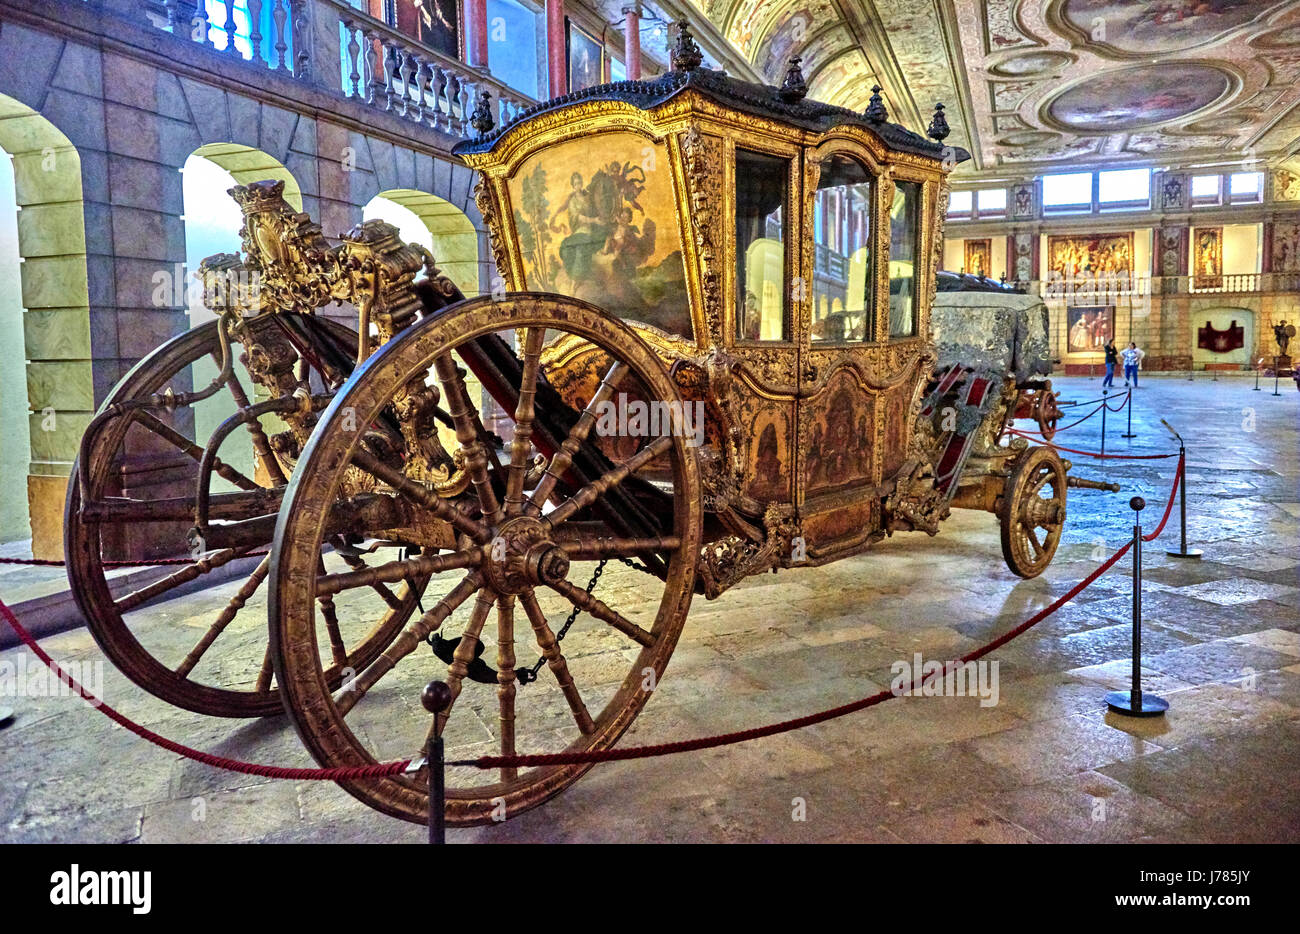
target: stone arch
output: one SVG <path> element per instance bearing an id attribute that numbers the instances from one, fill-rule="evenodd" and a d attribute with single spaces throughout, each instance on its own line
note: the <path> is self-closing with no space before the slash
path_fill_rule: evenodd
<path id="1" fill-rule="evenodd" d="M 296 178 L 282 163 L 260 149 L 236 143 L 226 142 L 215 142 L 202 145 L 191 154 L 191 159 L 197 156 L 208 160 L 228 172 L 239 185 L 246 185 L 251 182 L 268 179 L 280 180 L 285 183 L 284 198 L 296 210 L 303 211 L 303 199 L 301 189 Z"/>
<path id="2" fill-rule="evenodd" d="M 379 218 L 398 226 L 404 239 L 425 245 L 436 258 L 438 267 L 469 297 L 480 293 L 480 235 L 471 219 L 452 203 L 436 195 L 411 189 L 388 189 L 375 196 L 363 208 L 363 219 Z M 415 227 L 416 222 L 424 228 Z"/>
<path id="3" fill-rule="evenodd" d="M 1202 367 L 1223 366 L 1237 368 L 1251 365 L 1255 358 L 1256 347 L 1271 343 L 1271 333 L 1266 335 L 1270 340 L 1266 342 L 1260 341 L 1263 336 L 1257 328 L 1257 313 L 1250 308 L 1205 302 L 1189 310 L 1190 337 L 1193 365 Z M 1242 328 L 1243 346 L 1226 352 L 1218 352 L 1199 346 L 1199 331 L 1208 324 L 1215 331 L 1224 332 L 1234 326 Z"/>
<path id="4" fill-rule="evenodd" d="M 2 405 L 15 408 L 8 391 L 25 394 L 20 411 L 26 413 L 28 442 L 20 475 L 25 477 L 26 514 L 4 517 L 4 530 L 30 531 L 36 557 L 59 558 L 62 554 L 62 515 L 65 490 L 80 436 L 95 411 L 85 219 L 80 153 L 63 132 L 37 111 L 9 96 L 0 94 L 0 147 L 12 160 L 19 268 L 14 300 L 0 309 L 0 314 L 21 314 L 21 342 L 0 344 L 0 368 L 25 375 L 25 384 L 9 385 Z M 19 482 L 6 471 L 5 483 Z"/>

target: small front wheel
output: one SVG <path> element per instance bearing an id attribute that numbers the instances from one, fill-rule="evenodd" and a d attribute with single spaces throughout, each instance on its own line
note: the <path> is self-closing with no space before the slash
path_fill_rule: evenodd
<path id="1" fill-rule="evenodd" d="M 1002 553 L 1011 572 L 1025 578 L 1037 577 L 1050 563 L 1058 546 L 1066 515 L 1067 479 L 1064 465 L 1053 449 L 1042 447 L 1031 447 L 1019 458 L 1006 481 L 999 511 Z"/>

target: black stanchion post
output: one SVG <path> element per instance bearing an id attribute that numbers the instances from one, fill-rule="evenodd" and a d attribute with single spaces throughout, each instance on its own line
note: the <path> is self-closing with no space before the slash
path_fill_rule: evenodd
<path id="1" fill-rule="evenodd" d="M 1135 496 L 1129 502 L 1135 514 L 1132 547 L 1132 665 L 1131 686 L 1129 692 L 1119 691 L 1107 693 L 1106 700 L 1109 710 L 1125 716 L 1148 717 L 1162 714 L 1170 707 L 1167 701 L 1155 695 L 1143 692 L 1141 688 L 1141 646 L 1142 530 L 1139 513 L 1145 506 L 1145 500 Z"/>
<path id="2" fill-rule="evenodd" d="M 1255 385 L 1253 391 L 1260 391 L 1259 381 L 1260 367 L 1258 362 L 1255 367 L 1256 377 Z"/>
<path id="3" fill-rule="evenodd" d="M 1173 557 L 1196 559 L 1202 558 L 1202 551 L 1198 549 L 1187 549 L 1187 530 L 1186 497 L 1187 493 L 1186 454 L 1185 444 L 1178 432 L 1174 430 L 1170 424 L 1162 418 L 1161 422 L 1180 445 L 1178 476 L 1180 503 L 1180 547 L 1179 551 L 1167 550 L 1166 554 Z"/>
<path id="4" fill-rule="evenodd" d="M 1126 433 L 1122 434 L 1122 437 L 1130 439 L 1137 436 L 1132 430 L 1132 387 L 1129 387 L 1127 395 L 1125 405 L 1127 409 L 1127 428 Z"/>
<path id="5" fill-rule="evenodd" d="M 1104 455 L 1105 451 L 1106 437 L 1106 427 L 1108 407 L 1107 390 L 1103 389 L 1103 396 L 1101 412 L 1102 416 L 1101 437 L 1101 442 L 1100 453 Z"/>
<path id="6" fill-rule="evenodd" d="M 1278 389 L 1278 384 L 1280 368 L 1275 362 L 1274 368 L 1275 384 L 1275 389 L 1272 395 L 1277 396 L 1281 395 Z"/>
<path id="7" fill-rule="evenodd" d="M 422 704 L 427 711 L 435 716 L 435 721 L 428 746 L 427 758 L 429 795 L 428 834 L 430 844 L 445 844 L 445 762 L 444 745 L 441 732 L 437 727 L 436 717 L 448 708 L 452 701 L 451 689 L 445 682 L 434 680 L 424 687 L 421 697 Z"/>

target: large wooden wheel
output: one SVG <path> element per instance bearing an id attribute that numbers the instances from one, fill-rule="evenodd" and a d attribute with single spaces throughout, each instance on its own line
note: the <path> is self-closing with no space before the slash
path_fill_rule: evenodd
<path id="1" fill-rule="evenodd" d="M 323 766 L 353 766 L 422 755 L 434 728 L 441 731 L 450 759 L 500 753 L 603 749 L 614 744 L 646 702 L 673 652 L 691 600 L 702 524 L 701 487 L 693 450 L 680 431 L 645 439 L 622 461 L 602 453 L 595 416 L 619 395 L 680 405 L 676 388 L 650 349 L 628 328 L 587 303 L 555 296 L 519 292 L 502 300 L 474 299 L 425 317 L 369 359 L 338 394 L 304 452 L 281 509 L 272 563 L 271 632 L 276 671 L 288 710 L 309 750 Z M 365 471 L 412 513 L 412 528 L 427 520 L 455 530 L 454 545 L 425 548 L 418 560 L 380 565 L 369 574 L 319 573 L 322 526 L 335 491 L 350 471 Z M 454 419 L 456 439 L 472 483 L 457 499 L 440 498 L 402 476 L 403 456 L 379 456 L 367 433 L 415 385 L 436 387 Z M 336 595 L 340 627 L 367 629 L 375 606 L 363 589 L 372 578 L 394 579 L 413 571 L 431 574 L 424 610 L 377 660 L 336 692 L 327 681 L 320 594 Z M 589 765 L 517 770 L 448 769 L 447 819 L 458 826 L 504 819 L 543 802 L 577 779 Z M 577 336 L 598 347 L 604 372 L 580 414 L 565 404 L 546 375 L 545 349 Z M 427 817 L 427 773 L 341 783 L 353 796 L 386 813 L 419 823 Z M 421 689 L 431 680 L 446 680 L 453 705 L 435 720 L 420 708 Z"/>
<path id="2" fill-rule="evenodd" d="M 1067 480 L 1065 467 L 1054 451 L 1044 447 L 1030 447 L 1015 463 L 1006 481 L 999 511 L 1002 551 L 1008 567 L 1019 576 L 1029 578 L 1039 575 L 1050 563 L 1058 546 L 1066 515 Z"/>
<path id="3" fill-rule="evenodd" d="M 222 352 L 217 320 L 171 339 L 137 364 L 108 395 L 94 424 L 94 434 L 83 450 L 88 495 L 83 505 L 79 458 L 70 481 L 65 516 L 65 551 L 71 589 L 96 641 L 113 663 L 134 683 L 173 705 L 212 716 L 251 717 L 283 712 L 268 651 L 264 611 L 271 533 L 294 452 L 272 453 L 272 436 L 286 424 L 268 414 L 227 435 L 207 487 L 210 517 L 219 533 L 227 520 L 242 520 L 247 531 L 235 545 L 207 547 L 191 538 L 203 450 L 209 430 L 256 403 L 256 387 L 243 362 L 233 361 L 230 378 L 215 396 L 192 405 L 132 407 L 169 388 L 175 394 L 201 387 L 217 374 Z M 374 631 L 343 655 L 327 676 L 336 684 L 344 678 L 343 668 L 369 663 L 400 628 L 417 605 L 419 590 L 404 582 L 388 592 L 391 612 Z M 316 340 L 332 344 L 339 362 L 355 354 L 356 334 L 345 327 L 319 319 L 297 322 Z M 108 584 L 114 561 L 130 558 L 168 562 L 153 572 L 137 570 L 128 592 L 115 597 Z M 272 315 L 247 321 L 256 339 L 283 332 Z M 226 579 L 217 589 L 191 594 L 219 573 Z M 325 383 L 320 372 L 302 371 L 318 389 Z M 321 367 L 324 348 L 318 344 L 309 355 Z"/>

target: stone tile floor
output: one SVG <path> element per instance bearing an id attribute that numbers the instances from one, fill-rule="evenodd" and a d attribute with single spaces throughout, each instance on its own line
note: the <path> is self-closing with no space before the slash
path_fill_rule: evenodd
<path id="1" fill-rule="evenodd" d="M 1178 426 L 1189 443 L 1189 538 L 1205 559 L 1179 562 L 1163 553 L 1177 542 L 1177 514 L 1160 540 L 1146 548 L 1144 685 L 1172 703 L 1163 719 L 1131 721 L 1106 713 L 1103 692 L 1128 686 L 1130 605 L 1127 559 L 1039 627 L 992 654 L 999 672 L 997 704 L 982 707 L 978 698 L 905 698 L 803 731 L 707 752 L 598 766 L 552 802 L 501 825 L 451 832 L 452 841 L 928 841 L 959 842 L 1300 841 L 1300 562 L 1296 392 L 1255 392 L 1247 379 L 1145 378 L 1134 398 L 1135 442 L 1120 439 L 1124 416 L 1109 417 L 1107 451 L 1159 452 L 1172 447 L 1157 418 Z M 1075 457 L 1076 475 L 1119 479 L 1122 494 L 1072 490 L 1064 543 L 1046 575 L 1020 582 L 1001 563 L 996 522 L 984 513 L 956 512 L 936 537 L 901 534 L 863 556 L 822 568 L 751 579 L 713 603 L 697 600 L 666 676 L 623 743 L 652 743 L 751 726 L 843 703 L 888 685 L 895 660 L 951 658 L 1007 630 L 1069 588 L 1131 535 L 1130 495 L 1148 498 L 1147 528 L 1157 520 L 1173 476 L 1174 461 L 1104 462 Z M 0 734 L 0 841 L 416 842 L 423 829 L 372 813 L 333 784 L 278 782 L 208 769 L 148 746 L 73 698 L 0 697 L 17 715 Z M 136 689 L 101 660 L 88 634 L 81 629 L 44 640 L 56 659 L 89 663 L 108 702 L 165 735 L 214 752 L 283 765 L 311 765 L 287 721 L 225 722 L 173 709 Z M 148 610 L 163 635 L 204 601 L 199 594 Z M 1096 451 L 1100 436 L 1099 416 L 1057 439 L 1063 444 Z M 1098 396 L 1098 380 L 1057 379 L 1065 399 Z M 24 651 L 10 650 L 0 663 L 34 663 Z M 424 716 L 408 698 L 406 718 L 418 726 Z M 411 671 L 412 691 L 433 672 Z M 805 802 L 806 820 L 793 820 L 797 797 Z M 636 588 L 614 573 L 613 588 Z"/>

